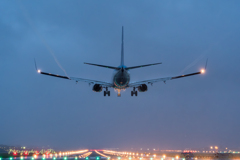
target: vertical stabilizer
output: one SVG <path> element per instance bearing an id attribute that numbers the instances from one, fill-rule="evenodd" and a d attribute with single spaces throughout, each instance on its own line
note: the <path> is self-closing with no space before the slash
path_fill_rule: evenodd
<path id="1" fill-rule="evenodd" d="M 122 38 L 121 51 L 121 64 L 123 67 L 124 63 L 124 28 L 122 25 Z"/>

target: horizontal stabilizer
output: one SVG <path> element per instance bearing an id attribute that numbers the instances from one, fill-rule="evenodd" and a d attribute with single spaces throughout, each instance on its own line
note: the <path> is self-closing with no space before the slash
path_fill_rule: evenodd
<path id="1" fill-rule="evenodd" d="M 132 69 L 144 67 L 156 65 L 161 64 L 163 63 L 152 63 L 154 64 L 150 64 L 137 66 L 128 67 L 126 68 L 127 70 Z"/>
<path id="2" fill-rule="evenodd" d="M 93 65 L 95 66 L 107 68 L 119 70 L 119 68 L 117 67 L 109 66 L 96 64 L 88 63 L 84 62 L 84 64 Z"/>

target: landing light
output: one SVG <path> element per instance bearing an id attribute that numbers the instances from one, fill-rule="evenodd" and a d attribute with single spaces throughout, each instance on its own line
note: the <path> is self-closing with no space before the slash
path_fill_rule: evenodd
<path id="1" fill-rule="evenodd" d="M 202 74 L 206 72 L 205 71 L 203 68 L 201 71 Z"/>
<path id="2" fill-rule="evenodd" d="M 39 73 L 41 73 L 41 70 L 36 71 Z"/>

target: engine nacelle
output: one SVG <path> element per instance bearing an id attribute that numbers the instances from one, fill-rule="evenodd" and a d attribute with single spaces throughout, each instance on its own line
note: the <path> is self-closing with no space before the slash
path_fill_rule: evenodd
<path id="1" fill-rule="evenodd" d="M 94 85 L 92 90 L 95 92 L 101 92 L 102 90 L 102 86 L 100 84 L 96 84 Z"/>
<path id="2" fill-rule="evenodd" d="M 146 84 L 142 84 L 142 85 L 138 87 L 138 91 L 141 92 L 145 92 L 149 89 L 148 88 Z"/>

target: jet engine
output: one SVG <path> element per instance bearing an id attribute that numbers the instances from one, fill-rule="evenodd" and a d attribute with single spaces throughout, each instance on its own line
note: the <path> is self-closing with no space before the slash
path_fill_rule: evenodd
<path id="1" fill-rule="evenodd" d="M 141 92 L 145 92 L 149 89 L 148 88 L 146 84 L 142 84 L 142 85 L 138 87 L 138 91 Z"/>
<path id="2" fill-rule="evenodd" d="M 96 84 L 94 85 L 92 90 L 95 92 L 101 92 L 102 90 L 102 86 L 100 84 Z"/>

